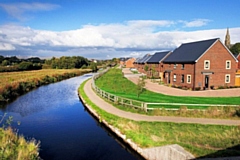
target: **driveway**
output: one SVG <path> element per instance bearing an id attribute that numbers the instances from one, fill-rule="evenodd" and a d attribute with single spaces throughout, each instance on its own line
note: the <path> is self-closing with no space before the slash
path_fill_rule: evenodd
<path id="1" fill-rule="evenodd" d="M 185 96 L 204 97 L 240 97 L 240 88 L 227 89 L 215 90 L 210 90 L 196 91 L 184 90 L 170 87 L 156 83 L 150 81 L 152 80 L 148 79 L 146 81 L 146 89 L 157 93 L 161 93 L 166 95 L 179 96 Z M 130 68 L 123 68 L 122 71 L 127 79 L 128 79 L 136 84 L 137 84 L 138 79 L 141 74 L 134 74 L 128 69 Z"/>

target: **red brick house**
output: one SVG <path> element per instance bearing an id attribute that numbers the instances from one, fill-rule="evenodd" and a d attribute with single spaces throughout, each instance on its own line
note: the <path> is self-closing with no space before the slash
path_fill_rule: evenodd
<path id="1" fill-rule="evenodd" d="M 240 70 L 240 52 L 236 57 L 237 61 L 238 59 L 237 69 Z"/>
<path id="2" fill-rule="evenodd" d="M 134 63 L 134 67 L 141 73 L 143 73 L 147 74 L 147 72 L 145 70 L 146 62 L 150 59 L 152 55 L 148 54 L 144 55 L 142 58 L 138 58 Z"/>
<path id="3" fill-rule="evenodd" d="M 148 67 L 147 77 L 161 78 L 159 79 L 162 80 L 163 78 L 163 60 L 172 52 L 168 51 L 163 51 L 165 52 L 157 52 L 146 62 Z"/>
<path id="4" fill-rule="evenodd" d="M 132 63 L 134 63 L 136 59 L 131 57 L 127 57 L 129 58 L 120 58 L 120 65 L 123 67 L 130 68 L 134 68 L 134 64 Z"/>
<path id="5" fill-rule="evenodd" d="M 164 83 L 168 84 L 190 88 L 195 89 L 208 89 L 221 86 L 235 86 L 236 63 L 238 62 L 234 56 L 221 41 L 217 38 L 218 39 L 213 39 L 183 44 L 172 52 L 163 62 L 164 74 Z"/>

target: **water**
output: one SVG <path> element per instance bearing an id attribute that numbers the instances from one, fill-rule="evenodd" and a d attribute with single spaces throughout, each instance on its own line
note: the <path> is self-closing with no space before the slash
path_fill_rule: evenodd
<path id="1" fill-rule="evenodd" d="M 7 116 L 13 116 L 12 127 L 16 128 L 19 134 L 23 134 L 29 140 L 33 138 L 40 142 L 40 157 L 45 160 L 95 160 L 99 159 L 110 160 L 125 160 L 138 159 L 123 148 L 102 128 L 100 126 L 85 110 L 82 103 L 79 100 L 77 93 L 77 89 L 82 82 L 92 75 L 84 75 L 82 76 L 73 78 L 56 83 L 41 87 L 22 96 L 7 106 L 4 110 L 0 110 L 0 116 L 7 112 Z M 18 125 L 19 121 L 21 125 Z"/>

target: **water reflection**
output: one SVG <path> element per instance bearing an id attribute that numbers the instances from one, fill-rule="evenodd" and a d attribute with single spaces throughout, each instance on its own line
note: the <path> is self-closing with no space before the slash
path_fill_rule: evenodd
<path id="1" fill-rule="evenodd" d="M 77 90 L 81 82 L 92 76 L 90 74 L 82 76 L 41 87 L 25 95 L 20 97 L 15 101 L 7 106 L 5 110 L 0 111 L 0 115 L 7 111 L 9 116 L 13 116 L 14 121 L 12 127 L 17 129 L 19 134 L 23 134 L 28 139 L 34 138 L 41 141 L 40 157 L 46 160 L 64 160 L 68 159 L 73 160 L 84 159 L 107 159 L 105 160 L 137 159 L 118 144 L 118 143 L 103 130 L 85 110 L 77 95 Z M 20 126 L 15 123 L 18 121 L 22 122 Z"/>

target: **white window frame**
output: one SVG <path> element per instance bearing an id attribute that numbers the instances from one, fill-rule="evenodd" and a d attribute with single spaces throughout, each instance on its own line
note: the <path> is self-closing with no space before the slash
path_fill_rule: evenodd
<path id="1" fill-rule="evenodd" d="M 191 75 L 187 75 L 187 83 L 191 84 Z"/>
<path id="2" fill-rule="evenodd" d="M 173 74 L 173 81 L 176 82 L 177 76 L 176 74 Z"/>
<path id="3" fill-rule="evenodd" d="M 209 70 L 210 68 L 210 60 L 204 60 L 204 68 L 205 70 Z M 208 62 L 208 66 L 207 68 L 206 62 Z"/>
<path id="4" fill-rule="evenodd" d="M 175 70 L 177 66 L 177 65 L 175 62 L 174 67 Z"/>
<path id="5" fill-rule="evenodd" d="M 231 62 L 232 61 L 228 60 L 226 62 L 226 69 L 231 69 Z M 229 68 L 228 65 L 228 61 L 229 63 Z"/>
<path id="6" fill-rule="evenodd" d="M 225 77 L 225 83 L 230 83 L 230 74 L 226 74 Z M 228 76 L 228 80 L 227 82 L 227 78 Z"/>

